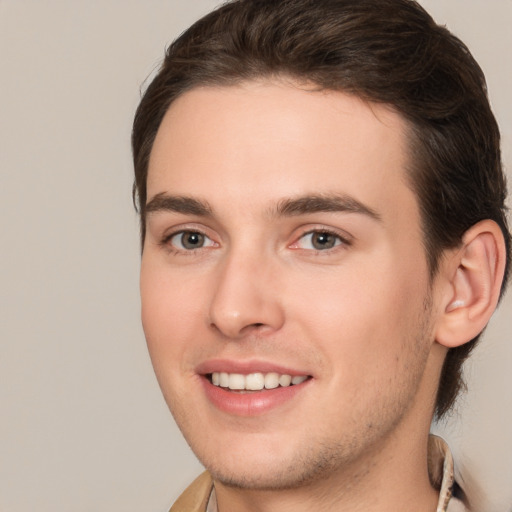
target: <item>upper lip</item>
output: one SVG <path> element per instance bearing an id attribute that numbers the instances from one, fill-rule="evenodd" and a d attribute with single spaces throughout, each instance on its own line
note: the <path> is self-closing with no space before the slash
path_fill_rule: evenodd
<path id="1" fill-rule="evenodd" d="M 310 375 L 309 372 L 279 364 L 267 361 L 253 359 L 247 360 L 215 359 L 211 359 L 199 364 L 196 368 L 196 372 L 201 375 L 206 375 L 215 372 L 222 372 L 244 374 L 249 374 L 258 372 L 263 373 L 270 373 L 272 372 L 294 376 L 305 375 Z"/>

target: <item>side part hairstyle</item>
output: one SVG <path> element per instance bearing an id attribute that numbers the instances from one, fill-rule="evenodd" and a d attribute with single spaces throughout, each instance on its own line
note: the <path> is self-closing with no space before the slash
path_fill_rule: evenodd
<path id="1" fill-rule="evenodd" d="M 322 90 L 343 91 L 370 102 L 387 104 L 404 117 L 409 126 L 410 168 L 406 171 L 410 187 L 417 196 L 421 214 L 425 252 L 432 278 L 436 274 L 439 259 L 444 250 L 458 247 L 465 232 L 480 220 L 491 219 L 500 225 L 508 251 L 504 284 L 509 273 L 511 239 L 506 220 L 506 184 L 501 162 L 499 129 L 490 108 L 484 74 L 465 45 L 445 28 L 437 25 L 426 11 L 414 0 L 235 0 L 226 3 L 198 21 L 169 46 L 159 72 L 147 88 L 135 116 L 132 139 L 135 172 L 134 197 L 140 213 L 142 245 L 145 237 L 145 211 L 148 164 L 155 136 L 170 104 L 183 93 L 199 86 L 227 86 L 254 79 L 286 77 Z M 478 337 L 463 345 L 449 350 L 442 371 L 436 403 L 436 415 L 439 419 L 452 407 L 459 391 L 465 387 L 462 377 L 462 364 L 477 343 Z"/>

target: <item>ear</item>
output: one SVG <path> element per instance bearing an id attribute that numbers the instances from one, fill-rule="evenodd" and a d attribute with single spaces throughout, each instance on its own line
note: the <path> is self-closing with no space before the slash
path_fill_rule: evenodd
<path id="1" fill-rule="evenodd" d="M 483 331 L 495 309 L 498 302 L 505 268 L 506 254 L 504 238 L 500 228 L 494 221 L 485 220 L 476 224 L 464 234 L 461 247 L 449 255 L 443 262 L 440 271 L 441 286 L 440 313 L 436 327 L 436 342 L 448 348 L 459 346 L 471 340 Z"/>

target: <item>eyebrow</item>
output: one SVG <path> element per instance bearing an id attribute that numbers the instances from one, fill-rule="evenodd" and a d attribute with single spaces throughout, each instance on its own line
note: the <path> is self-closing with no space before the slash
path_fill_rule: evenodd
<path id="1" fill-rule="evenodd" d="M 381 215 L 370 207 L 357 200 L 351 196 L 340 194 L 323 194 L 319 195 L 308 195 L 295 198 L 286 199 L 279 201 L 276 207 L 270 211 L 272 216 L 296 216 L 313 213 L 328 212 L 344 212 L 361 214 L 367 216 L 376 221 L 381 221 Z"/>
<path id="2" fill-rule="evenodd" d="M 376 221 L 381 221 L 381 215 L 374 210 L 351 196 L 340 194 L 323 194 L 319 195 L 307 195 L 294 198 L 283 199 L 277 202 L 276 206 L 269 208 L 270 217 L 288 217 L 325 212 L 342 212 L 362 214 Z M 174 196 L 163 192 L 154 196 L 146 205 L 145 213 L 170 212 L 207 217 L 213 216 L 213 210 L 208 202 L 187 196 Z"/>
<path id="3" fill-rule="evenodd" d="M 159 193 L 154 196 L 146 205 L 145 209 L 146 213 L 165 212 L 170 212 L 207 217 L 212 216 L 212 209 L 207 202 L 186 196 L 173 196 L 166 193 Z"/>

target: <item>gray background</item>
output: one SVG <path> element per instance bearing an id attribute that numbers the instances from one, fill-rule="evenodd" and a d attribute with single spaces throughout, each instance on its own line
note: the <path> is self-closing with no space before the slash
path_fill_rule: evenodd
<path id="1" fill-rule="evenodd" d="M 153 376 L 139 320 L 138 275 L 139 257 L 137 220 L 131 204 L 130 125 L 143 80 L 155 69 L 167 44 L 200 15 L 218 3 L 213 0 L 131 0 L 119 1 L 0 0 L 0 213 L 1 217 L 0 430 L 0 512 L 164 511 L 200 468 L 172 422 Z M 470 391 L 449 423 L 434 427 L 449 439 L 459 462 L 478 483 L 472 488 L 492 497 L 478 509 L 482 512 L 502 512 L 512 508 L 512 407 L 510 370 L 512 366 L 512 293 L 502 305 L 469 367 Z M 487 74 L 492 102 L 503 132 L 505 161 L 510 175 L 512 167 L 512 58 L 512 0 L 423 0 L 424 5 L 468 44 Z"/>

